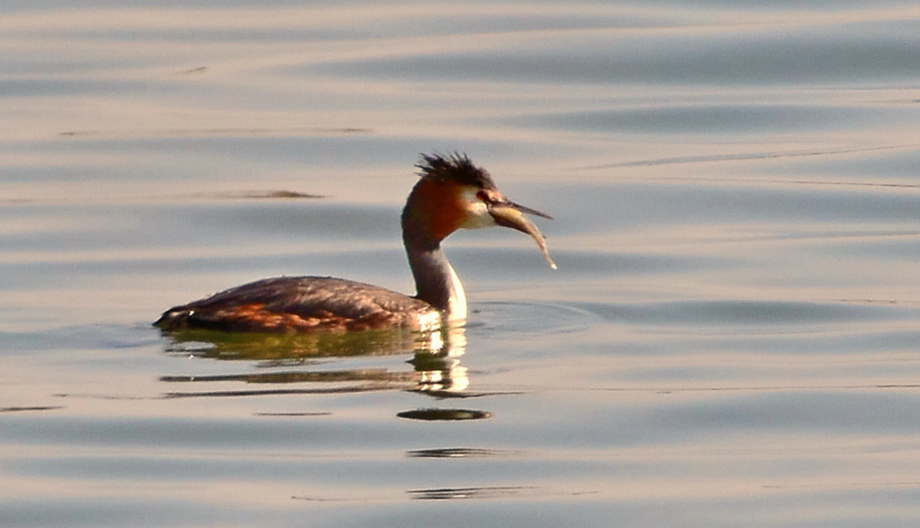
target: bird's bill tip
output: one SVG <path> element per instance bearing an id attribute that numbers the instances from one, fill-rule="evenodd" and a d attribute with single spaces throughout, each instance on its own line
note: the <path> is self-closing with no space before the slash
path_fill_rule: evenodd
<path id="1" fill-rule="evenodd" d="M 536 216 L 551 220 L 556 220 L 552 216 L 535 209 L 516 203 L 508 201 L 506 205 L 526 214 L 530 214 Z"/>

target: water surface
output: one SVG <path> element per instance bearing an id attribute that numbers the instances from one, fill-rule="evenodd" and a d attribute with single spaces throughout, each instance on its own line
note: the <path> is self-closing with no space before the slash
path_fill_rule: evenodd
<path id="1" fill-rule="evenodd" d="M 190 2 L 167 6 L 140 0 L 75 7 L 65 2 L 6 2 L 0 13 L 0 261 L 0 523 L 4 526 L 719 526 L 914 526 L 920 515 L 920 306 L 919 57 L 920 11 L 912 2 L 803 2 L 481 3 L 399 3 Z M 412 293 L 397 222 L 420 152 L 462 150 L 488 169 L 508 196 L 558 218 L 539 222 L 560 270 L 550 271 L 530 239 L 508 230 L 458 233 L 445 246 L 466 286 L 472 311 L 468 327 L 440 343 L 393 335 L 341 341 L 162 335 L 149 325 L 164 309 L 255 278 L 304 274 L 341 276 Z"/>

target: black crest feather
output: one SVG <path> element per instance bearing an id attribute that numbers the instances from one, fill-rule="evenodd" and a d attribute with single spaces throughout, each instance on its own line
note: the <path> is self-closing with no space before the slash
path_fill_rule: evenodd
<path id="1" fill-rule="evenodd" d="M 436 154 L 421 154 L 420 161 L 415 166 L 420 169 L 420 176 L 424 178 L 430 178 L 441 181 L 451 181 L 465 185 L 469 185 L 484 189 L 495 190 L 496 186 L 488 172 L 474 164 L 466 154 L 454 152 L 448 155 Z"/>

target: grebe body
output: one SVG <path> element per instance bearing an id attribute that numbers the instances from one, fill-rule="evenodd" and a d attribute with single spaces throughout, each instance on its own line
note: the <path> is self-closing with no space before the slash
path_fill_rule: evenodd
<path id="1" fill-rule="evenodd" d="M 153 324 L 167 331 L 196 328 L 235 332 L 307 333 L 319 331 L 351 331 L 386 328 L 409 328 L 417 330 L 433 330 L 445 323 L 461 323 L 467 316 L 466 297 L 460 280 L 441 249 L 441 242 L 455 230 L 500 226 L 509 227 L 531 235 L 539 245 L 551 267 L 556 268 L 548 254 L 542 234 L 524 213 L 552 219 L 548 215 L 509 201 L 499 192 L 490 175 L 463 155 L 453 154 L 449 156 L 423 155 L 418 166 L 421 177 L 410 194 L 402 214 L 403 240 L 418 293 L 413 297 L 368 284 L 328 277 L 285 277 L 266 279 L 239 286 L 191 303 L 169 309 Z"/>

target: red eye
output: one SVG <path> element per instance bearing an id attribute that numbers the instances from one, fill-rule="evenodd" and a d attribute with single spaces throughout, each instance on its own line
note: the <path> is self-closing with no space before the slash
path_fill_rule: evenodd
<path id="1" fill-rule="evenodd" d="M 476 195 L 478 199 L 484 202 L 488 202 L 489 198 L 486 192 L 481 190 Z"/>

